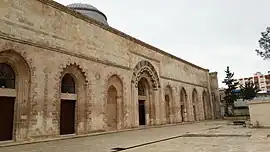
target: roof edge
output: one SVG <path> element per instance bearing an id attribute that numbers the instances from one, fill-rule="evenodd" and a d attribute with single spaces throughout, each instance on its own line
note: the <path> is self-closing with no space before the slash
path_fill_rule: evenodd
<path id="1" fill-rule="evenodd" d="M 176 56 L 166 52 L 158 48 L 146 43 L 121 31 L 109 26 L 95 20 L 87 17 L 78 12 L 67 7 L 59 3 L 52 0 L 37 0 L 44 4 L 51 6 L 57 9 L 67 13 L 83 20 L 89 23 L 97 26 L 112 33 L 113 33 L 126 39 L 134 42 L 140 45 L 157 52 L 170 57 L 177 60 L 185 63 L 197 68 L 208 72 L 210 70 L 201 67 L 185 60 L 180 58 Z"/>

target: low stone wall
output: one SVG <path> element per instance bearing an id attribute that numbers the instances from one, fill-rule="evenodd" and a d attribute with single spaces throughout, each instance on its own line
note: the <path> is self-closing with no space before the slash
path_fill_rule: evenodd
<path id="1" fill-rule="evenodd" d="M 270 127 L 270 97 L 266 97 L 268 98 L 258 98 L 248 102 L 250 115 L 250 120 L 253 127 Z"/>
<path id="2" fill-rule="evenodd" d="M 235 107 L 234 111 L 234 115 L 237 116 L 248 116 L 249 114 L 249 108 L 247 107 Z"/>

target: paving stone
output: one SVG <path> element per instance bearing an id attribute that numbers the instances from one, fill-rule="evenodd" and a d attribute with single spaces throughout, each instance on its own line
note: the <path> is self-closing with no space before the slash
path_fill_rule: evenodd
<path id="1" fill-rule="evenodd" d="M 142 144 L 159 140 L 172 137 L 188 132 L 192 134 L 197 133 L 210 135 L 214 132 L 210 132 L 211 128 L 218 126 L 215 130 L 214 134 L 220 133 L 228 135 L 233 134 L 243 134 L 241 135 L 251 134 L 253 137 L 214 137 L 208 136 L 210 137 L 181 137 L 156 143 L 125 150 L 122 152 L 180 152 L 230 152 L 267 152 L 270 148 L 270 139 L 265 137 L 261 139 L 261 135 L 269 133 L 270 129 L 254 129 L 231 126 L 227 126 L 225 121 L 216 121 L 212 122 L 202 122 L 191 124 L 171 126 L 170 127 L 154 128 L 132 131 L 95 136 L 78 138 L 32 144 L 13 146 L 0 148 L 0 152 L 72 152 L 110 152 L 112 148 L 120 147 L 124 148 Z"/>

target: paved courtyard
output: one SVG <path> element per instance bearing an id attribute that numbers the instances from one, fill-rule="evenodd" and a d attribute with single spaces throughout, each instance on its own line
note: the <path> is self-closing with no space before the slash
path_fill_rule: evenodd
<path id="1" fill-rule="evenodd" d="M 0 148 L 0 152 L 112 152 L 114 147 L 122 149 L 122 152 L 196 152 L 265 152 L 270 150 L 270 138 L 266 137 L 270 133 L 270 129 L 251 129 L 238 126 L 227 125 L 227 121 L 214 121 L 212 122 L 201 122 L 192 124 L 178 125 L 166 127 L 145 129 L 125 132 L 115 133 L 103 135 L 93 136 L 78 138 L 39 143 L 7 147 Z"/>

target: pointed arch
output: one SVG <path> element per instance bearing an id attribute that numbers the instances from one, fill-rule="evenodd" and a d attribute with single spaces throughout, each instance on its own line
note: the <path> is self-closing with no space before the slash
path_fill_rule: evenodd
<path id="1" fill-rule="evenodd" d="M 204 90 L 203 92 L 202 99 L 203 97 L 202 101 L 203 99 L 204 111 L 205 119 L 208 120 L 212 119 L 212 115 L 211 108 L 212 110 L 211 106 L 209 94 Z"/>
<path id="2" fill-rule="evenodd" d="M 111 86 L 112 84 L 114 86 L 119 93 L 118 95 L 123 95 L 121 94 L 123 91 L 123 83 L 119 76 L 115 74 L 114 74 L 112 75 L 111 75 L 107 81 L 108 81 L 107 84 L 107 88 Z"/>
<path id="3" fill-rule="evenodd" d="M 199 111 L 198 108 L 199 103 L 197 90 L 194 88 L 192 92 L 192 97 L 193 111 L 194 120 L 196 121 L 199 120 L 198 115 L 199 112 L 197 111 Z"/>
<path id="4" fill-rule="evenodd" d="M 147 78 L 148 77 L 150 81 L 148 82 L 151 82 L 151 86 L 153 89 L 157 89 L 160 88 L 160 82 L 158 74 L 153 65 L 148 61 L 147 61 L 143 60 L 145 61 L 140 61 L 135 67 L 133 70 L 132 83 L 136 83 L 135 84 L 136 89 L 138 87 L 138 83 L 142 76 L 140 76 L 144 73 L 147 74 Z"/>
<path id="5" fill-rule="evenodd" d="M 61 92 L 64 93 L 71 93 L 75 94 L 77 90 L 76 89 L 75 82 L 72 75 L 67 73 L 67 74 L 64 75 L 61 82 Z"/>
<path id="6" fill-rule="evenodd" d="M 141 77 L 138 83 L 138 95 L 139 113 L 139 125 L 147 125 L 147 111 L 149 111 L 149 115 L 152 114 L 151 111 L 151 107 L 147 106 L 148 105 L 150 104 L 150 95 L 152 90 L 150 89 L 151 87 L 147 78 L 148 77 Z M 150 110 L 149 110 L 146 108 L 149 107 Z"/>
<path id="7" fill-rule="evenodd" d="M 86 130 L 87 132 L 87 120 L 85 116 L 87 112 L 86 104 L 87 106 L 86 98 L 87 94 L 86 92 L 87 88 L 87 84 L 86 77 L 84 73 L 77 64 L 71 64 L 67 66 L 66 66 L 61 73 L 60 79 L 59 92 L 61 92 L 59 98 L 58 108 L 56 108 L 60 110 L 58 119 L 59 125 L 59 131 L 60 135 L 69 134 L 83 134 Z"/>
<path id="8" fill-rule="evenodd" d="M 1 119 L 3 123 L 1 123 L 1 127 L 5 127 L 5 129 L 1 128 L 0 137 L 0 141 L 11 140 L 22 140 L 26 138 L 28 133 L 29 127 L 29 121 L 30 110 L 29 112 L 30 104 L 29 100 L 30 98 L 31 72 L 28 64 L 25 59 L 21 55 L 21 54 L 13 50 L 7 50 L 0 52 L 0 61 L 1 67 L 0 71 L 2 79 L 0 91 L 1 104 L 0 107 L 4 108 L 6 109 L 0 109 L 0 112 L 5 112 L 6 117 Z M 25 130 L 28 132 L 21 132 L 18 130 Z M 24 117 L 27 119 L 20 119 Z M 1 136 L 5 134 L 7 136 Z M 4 116 L 2 113 L 1 116 Z M 5 119 L 9 118 L 9 120 Z"/>
<path id="9" fill-rule="evenodd" d="M 149 91 L 150 87 L 149 80 L 147 78 L 143 77 L 139 80 L 138 85 L 138 96 L 145 96 L 149 95 Z"/>
<path id="10" fill-rule="evenodd" d="M 180 105 L 181 113 L 180 111 L 181 115 L 182 121 L 188 121 L 188 103 L 187 99 L 188 99 L 187 93 L 184 87 L 183 86 L 180 90 Z"/>
<path id="11" fill-rule="evenodd" d="M 172 112 L 173 104 L 173 97 L 172 90 L 171 86 L 167 85 L 165 89 L 165 97 L 164 95 L 165 101 L 165 114 L 166 122 L 168 123 L 172 123 L 172 118 L 173 110 Z"/>
<path id="12" fill-rule="evenodd" d="M 152 125 L 156 123 L 156 108 L 161 108 L 161 106 L 156 106 L 159 104 L 158 101 L 158 94 L 160 90 L 160 82 L 158 74 L 153 65 L 148 61 L 143 60 L 138 63 L 133 70 L 133 73 L 131 81 L 132 83 L 132 98 L 134 101 L 134 121 L 134 125 L 138 126 L 141 125 Z M 144 89 L 145 91 L 145 95 L 141 94 Z"/>
<path id="13" fill-rule="evenodd" d="M 123 96 L 123 84 L 121 80 L 118 75 L 113 75 L 108 79 L 107 92 L 106 113 L 106 117 L 105 121 L 109 130 L 114 130 L 121 129 L 123 126 L 124 116 L 124 112 L 123 107 L 124 109 Z"/>

